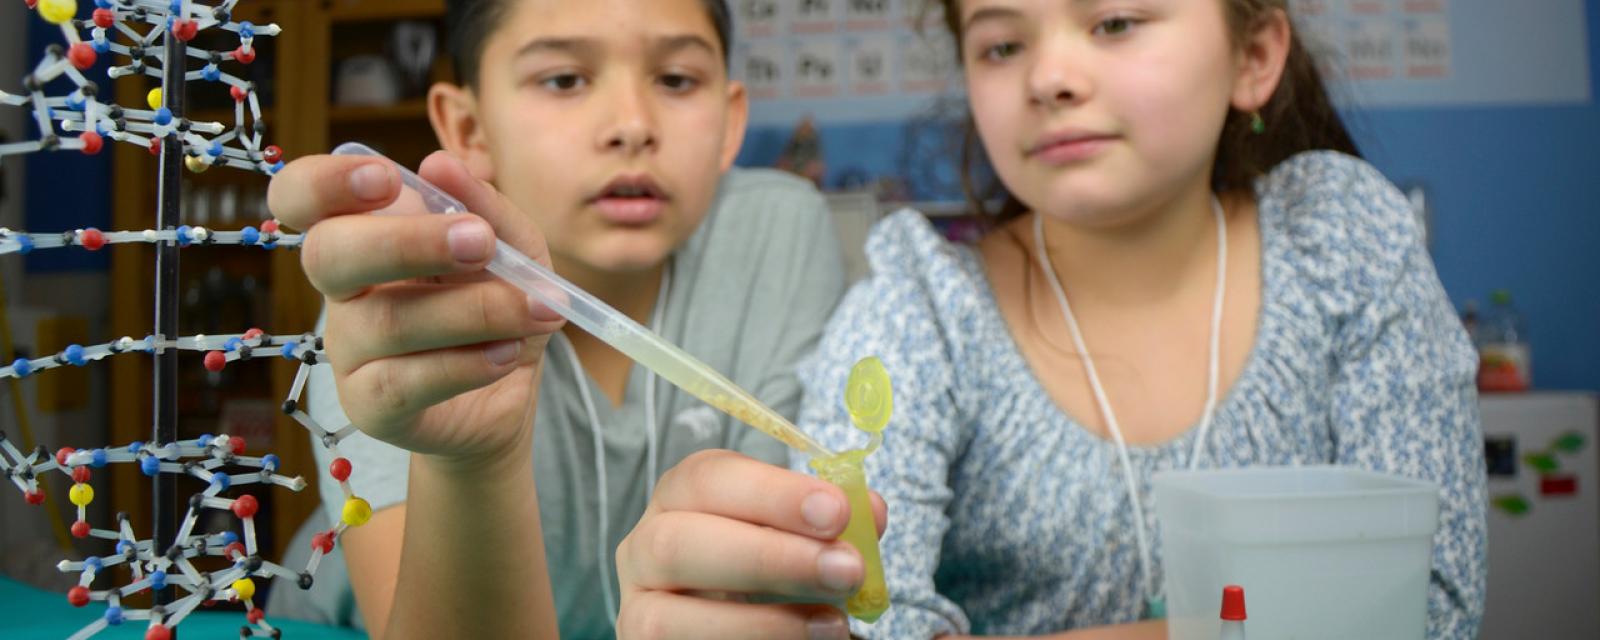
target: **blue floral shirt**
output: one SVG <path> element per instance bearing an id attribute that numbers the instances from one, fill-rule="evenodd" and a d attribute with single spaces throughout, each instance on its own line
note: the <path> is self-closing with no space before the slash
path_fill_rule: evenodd
<path id="1" fill-rule="evenodd" d="M 947 243 L 917 211 L 901 211 L 878 223 L 866 245 L 874 275 L 853 288 L 835 315 L 817 353 L 800 371 L 806 390 L 801 426 L 832 448 L 859 446 L 863 437 L 850 426 L 841 398 L 848 369 L 859 356 L 879 355 L 895 379 L 896 409 L 881 451 L 868 459 L 869 482 L 890 503 L 890 522 L 881 544 L 894 606 L 875 626 L 856 623 L 855 633 L 875 638 L 929 638 L 946 633 L 1035 634 L 1138 620 L 1143 605 L 1134 523 L 1114 444 L 1091 433 L 1061 411 L 1034 376 L 1008 332 L 974 248 Z M 1485 480 L 1475 385 L 1476 356 L 1438 280 L 1407 201 L 1376 169 L 1358 159 L 1330 152 L 1311 152 L 1289 159 L 1255 182 L 1261 232 L 1262 298 L 1255 345 L 1242 372 L 1217 407 L 1204 460 L 1216 467 L 1336 463 L 1427 479 L 1440 485 L 1440 525 L 1434 540 L 1428 620 L 1429 638 L 1474 638 L 1482 614 L 1486 569 Z M 1166 444 L 1130 447 L 1145 520 L 1155 524 L 1150 476 L 1185 465 L 1195 437 L 1193 428 Z M 1157 535 L 1152 580 L 1162 580 Z"/>

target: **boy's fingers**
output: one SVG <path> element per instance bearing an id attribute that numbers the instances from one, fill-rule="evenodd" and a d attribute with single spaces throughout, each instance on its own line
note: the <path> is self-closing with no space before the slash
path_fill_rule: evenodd
<path id="1" fill-rule="evenodd" d="M 815 601 L 840 601 L 860 586 L 865 573 L 859 553 L 846 542 L 829 542 L 709 514 L 684 511 L 660 512 L 642 520 L 617 551 L 618 570 L 631 586 L 648 590 L 728 592 L 799 598 Z"/>
<path id="2" fill-rule="evenodd" d="M 387 441 L 425 409 L 463 393 L 489 385 L 532 359 L 536 359 L 542 350 L 541 337 L 527 340 L 513 340 L 390 357 L 360 364 L 343 376 L 339 383 L 340 400 L 353 424 L 359 424 L 368 433 Z"/>
<path id="3" fill-rule="evenodd" d="M 705 450 L 693 454 L 665 473 L 661 478 L 646 513 L 673 511 L 690 511 L 706 513 L 808 536 L 820 540 L 833 540 L 844 530 L 849 518 L 849 509 L 844 492 L 826 481 L 765 463 L 728 450 Z"/>
<path id="4" fill-rule="evenodd" d="M 268 191 L 268 207 L 275 217 L 291 228 L 304 231 L 323 220 L 335 216 L 378 210 L 390 204 L 400 192 L 401 184 L 398 172 L 385 160 L 358 156 L 313 155 L 300 158 L 289 163 L 272 178 Z"/>
<path id="5" fill-rule="evenodd" d="M 346 337 L 327 344 L 329 359 L 336 363 L 361 363 L 393 356 L 554 333 L 562 324 L 560 317 L 514 288 L 500 282 L 483 281 L 444 286 L 425 284 L 402 284 L 375 288 L 365 295 L 328 305 L 326 334 Z"/>
<path id="6" fill-rule="evenodd" d="M 493 253 L 495 234 L 489 224 L 475 215 L 415 215 L 343 216 L 326 219 L 306 232 L 301 251 L 302 266 L 313 286 L 333 301 L 345 300 L 375 285 L 409 279 L 478 271 L 485 267 Z"/>
<path id="7" fill-rule="evenodd" d="M 551 266 L 545 239 L 535 223 L 491 185 L 475 178 L 461 161 L 446 152 L 438 151 L 428 156 L 419 167 L 418 175 L 458 199 L 470 211 L 488 221 L 494 228 L 498 238 L 547 267 Z"/>
<path id="8" fill-rule="evenodd" d="M 632 640 L 727 640 L 757 638 L 777 640 L 798 639 L 822 640 L 834 638 L 848 640 L 848 626 L 842 613 L 828 605 L 776 604 L 749 604 L 731 601 L 700 598 L 689 595 L 659 591 L 638 592 L 626 597 L 617 620 L 618 636 Z"/>

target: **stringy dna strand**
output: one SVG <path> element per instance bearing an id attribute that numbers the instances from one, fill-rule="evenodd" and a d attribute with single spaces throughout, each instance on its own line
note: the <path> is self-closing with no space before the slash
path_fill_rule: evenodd
<path id="1" fill-rule="evenodd" d="M 68 497 L 79 513 L 71 529 L 72 535 L 115 541 L 114 553 L 58 563 L 61 572 L 80 572 L 78 584 L 67 592 L 68 602 L 81 607 L 94 600 L 108 603 L 103 616 L 81 629 L 71 638 L 85 638 L 128 621 L 148 621 L 147 640 L 170 638 L 170 630 L 203 603 L 212 600 L 243 600 L 251 636 L 279 637 L 279 631 L 265 621 L 262 610 L 253 604 L 254 578 L 285 578 L 308 590 L 321 561 L 346 529 L 367 523 L 372 514 L 370 504 L 354 494 L 348 482 L 353 466 L 338 454 L 337 444 L 358 430 L 353 424 L 331 429 L 319 425 L 299 405 L 311 367 L 324 363 L 321 337 L 313 335 L 273 336 L 254 329 L 239 335 L 181 337 L 175 340 L 121 338 L 109 343 L 87 347 L 72 345 L 57 354 L 35 359 L 19 359 L 0 369 L 0 378 L 21 378 L 64 366 L 83 366 L 116 355 L 139 353 L 155 354 L 170 349 L 205 352 L 205 368 L 220 372 L 229 362 L 264 357 L 280 357 L 301 362 L 282 410 L 306 428 L 334 457 L 329 469 L 345 496 L 341 520 L 334 528 L 314 535 L 308 565 L 299 572 L 260 558 L 254 526 L 259 500 L 248 492 L 231 499 L 219 495 L 232 488 L 255 483 L 276 485 L 298 492 L 307 487 L 303 478 L 279 475 L 279 458 L 271 454 L 258 457 L 244 456 L 245 442 L 241 437 L 222 435 L 165 443 L 134 442 L 124 446 L 78 450 L 68 447 L 51 454 L 42 445 L 25 455 L 0 432 L 0 473 L 22 492 L 27 503 L 40 505 L 45 499 L 40 477 L 55 470 L 74 480 Z M 191 496 L 174 545 L 158 550 L 151 539 L 137 539 L 127 514 L 117 514 L 115 529 L 92 528 L 87 520 L 87 506 L 93 502 L 92 470 L 116 463 L 137 464 L 145 476 L 167 473 L 190 476 L 208 485 L 204 491 Z M 124 608 L 121 599 L 133 594 L 170 585 L 188 592 L 166 606 L 143 610 Z M 231 511 L 242 523 L 243 540 L 234 531 L 196 532 L 199 516 L 207 509 Z M 126 585 L 96 590 L 91 587 L 100 573 L 119 564 L 127 564 L 134 578 Z M 214 555 L 234 561 L 232 568 L 210 573 L 198 571 L 188 559 Z"/>
<path id="2" fill-rule="evenodd" d="M 71 345 L 58 353 L 36 358 L 19 358 L 0 368 L 0 380 L 38 375 L 55 368 L 85 366 L 110 357 L 198 350 L 208 371 L 218 371 L 235 361 L 279 357 L 301 363 L 281 410 L 307 429 L 315 442 L 333 452 L 330 472 L 346 496 L 339 524 L 314 536 L 312 557 L 299 572 L 261 558 L 256 536 L 257 496 L 237 489 L 252 484 L 303 491 L 305 479 L 282 475 L 277 455 L 246 456 L 244 439 L 224 434 L 170 442 L 135 442 L 109 448 L 62 448 L 51 454 L 42 445 L 24 454 L 0 432 L 0 477 L 16 487 L 30 505 L 47 501 L 41 478 L 54 471 L 73 479 L 67 498 L 78 510 L 71 534 L 111 542 L 111 553 L 58 563 L 60 571 L 80 575 L 66 597 L 74 607 L 104 601 L 105 613 L 71 637 L 84 639 L 110 627 L 143 620 L 146 640 L 168 640 L 179 623 L 199 606 L 215 600 L 240 600 L 247 607 L 241 635 L 279 637 L 252 600 L 258 579 L 285 578 L 308 590 L 320 563 L 346 529 L 368 522 L 372 508 L 350 488 L 351 463 L 338 455 L 337 444 L 358 430 L 350 424 L 325 429 L 299 407 L 310 368 L 324 364 L 322 337 L 310 334 L 272 335 L 255 328 L 237 335 L 123 337 L 100 345 Z M 281 148 L 263 144 L 265 129 L 254 84 L 222 70 L 221 63 L 251 64 L 255 58 L 254 38 L 279 35 L 279 27 L 231 20 L 237 0 L 208 4 L 192 0 L 95 0 L 90 19 L 78 20 L 78 0 L 24 0 L 43 20 L 59 26 L 66 45 L 50 45 L 34 70 L 22 79 L 21 93 L 0 92 L 0 104 L 29 110 L 39 139 L 0 145 L 0 157 L 60 149 L 99 154 L 107 138 L 160 152 L 164 137 L 180 140 L 186 168 L 197 173 L 217 164 L 271 175 L 283 166 Z M 239 47 L 224 52 L 187 47 L 186 56 L 204 62 L 202 68 L 184 72 L 184 81 L 226 84 L 235 104 L 233 126 L 176 117 L 157 88 L 146 95 L 147 108 L 101 102 L 99 85 L 82 75 L 105 54 L 127 62 L 108 68 L 109 79 L 132 75 L 163 77 L 168 37 L 187 43 L 209 28 L 238 34 Z M 108 529 L 90 526 L 87 507 L 94 501 L 93 475 L 108 464 L 136 464 L 144 475 L 171 474 L 198 478 L 207 488 L 191 496 L 173 545 L 158 549 L 151 538 L 140 539 L 128 514 L 117 514 Z M 255 246 L 264 249 L 299 248 L 303 236 L 281 232 L 275 220 L 258 226 L 223 232 L 199 226 L 107 232 L 92 228 L 53 233 L 29 233 L 0 228 L 0 255 L 72 247 L 95 251 L 112 244 Z M 124 607 L 124 597 L 171 586 L 185 595 L 146 610 Z M 228 511 L 239 521 L 238 530 L 200 531 L 202 515 L 209 511 Z M 122 564 L 132 576 L 127 585 L 96 587 L 97 577 Z M 227 569 L 204 573 L 190 560 L 213 556 L 233 561 Z M 47 95 L 47 86 L 64 77 L 74 88 L 64 95 Z"/>
<path id="3" fill-rule="evenodd" d="M 302 242 L 302 235 L 282 233 L 276 220 L 268 220 L 258 227 L 245 227 L 238 231 L 214 231 L 202 226 L 183 225 L 171 230 L 116 231 L 104 232 L 92 227 L 59 233 L 37 233 L 17 232 L 0 226 L 0 255 L 16 253 L 25 255 L 36 249 L 48 249 L 77 246 L 94 252 L 111 244 L 140 243 L 151 244 L 175 242 L 179 247 L 221 245 L 255 246 L 268 250 L 279 248 L 298 248 Z"/>
<path id="4" fill-rule="evenodd" d="M 282 149 L 273 145 L 262 146 L 265 129 L 254 84 L 221 70 L 220 62 L 252 63 L 257 55 L 252 43 L 257 36 L 277 36 L 280 27 L 231 21 L 231 12 L 240 0 L 225 0 L 213 8 L 193 0 L 95 0 L 91 19 L 76 21 L 77 0 L 23 0 L 45 20 L 59 26 L 67 46 L 51 45 L 33 71 L 22 79 L 22 93 L 14 94 L 0 90 L 0 104 L 30 109 L 39 139 L 0 145 L 0 156 L 54 150 L 77 150 L 90 155 L 100 153 L 106 138 L 159 152 L 162 139 L 176 131 L 183 141 L 186 168 L 199 173 L 217 163 L 272 175 L 282 166 Z M 138 74 L 161 78 L 165 61 L 164 39 L 172 36 L 187 43 L 207 28 L 237 33 L 240 45 L 229 52 L 187 48 L 187 56 L 205 61 L 203 68 L 185 73 L 185 80 L 227 84 L 234 101 L 234 123 L 231 128 L 217 122 L 199 122 L 175 116 L 164 103 L 160 88 L 147 94 L 147 109 L 106 103 L 99 100 L 100 86 L 83 75 L 104 53 L 128 59 L 127 64 L 111 66 L 106 74 L 112 79 Z M 76 87 L 65 96 L 46 96 L 45 86 L 63 76 Z M 142 35 L 132 24 L 150 27 Z M 88 29 L 87 39 L 79 32 Z"/>

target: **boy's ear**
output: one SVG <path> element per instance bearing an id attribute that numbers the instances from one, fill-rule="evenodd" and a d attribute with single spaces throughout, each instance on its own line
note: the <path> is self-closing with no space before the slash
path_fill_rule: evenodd
<path id="1" fill-rule="evenodd" d="M 435 83 L 429 90 L 427 99 L 429 119 L 442 148 L 460 159 L 475 178 L 488 182 L 494 182 L 493 165 L 478 111 L 476 96 L 472 90 L 448 83 Z"/>
<path id="2" fill-rule="evenodd" d="M 1284 70 L 1292 39 L 1292 25 L 1286 13 L 1280 9 L 1273 9 L 1264 15 L 1250 29 L 1238 52 L 1238 67 L 1231 104 L 1235 109 L 1247 113 L 1255 111 L 1266 105 L 1278 87 Z"/>
<path id="3" fill-rule="evenodd" d="M 719 165 L 724 173 L 730 169 L 742 145 L 748 123 L 749 101 L 745 86 L 741 82 L 729 80 L 727 92 L 727 115 L 723 140 L 723 147 Z"/>

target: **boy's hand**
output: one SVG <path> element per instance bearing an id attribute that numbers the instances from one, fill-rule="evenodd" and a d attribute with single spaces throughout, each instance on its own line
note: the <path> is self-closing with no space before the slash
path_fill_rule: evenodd
<path id="1" fill-rule="evenodd" d="M 694 454 L 663 475 L 642 518 L 617 549 L 616 565 L 621 589 L 617 636 L 625 640 L 677 638 L 847 638 L 848 630 L 844 613 L 827 603 L 840 604 L 862 583 L 864 571 L 858 551 L 838 539 L 851 516 L 844 491 L 828 482 L 727 451 L 704 451 Z M 874 514 L 880 536 L 886 523 L 886 505 L 873 493 Z"/>
<path id="2" fill-rule="evenodd" d="M 468 462 L 493 454 L 528 455 L 531 450 L 532 413 L 541 356 L 549 336 L 564 323 L 560 316 L 483 270 L 493 253 L 497 236 L 548 266 L 546 242 L 532 221 L 489 185 L 473 178 L 457 159 L 438 151 L 424 161 L 418 174 L 463 202 L 473 214 L 440 215 L 428 212 L 415 192 L 403 188 L 399 174 L 386 160 L 353 156 L 311 156 L 289 163 L 272 180 L 268 195 L 270 210 L 286 225 L 306 232 L 301 258 L 308 279 L 326 297 L 325 345 L 343 408 L 358 428 L 378 439 L 415 452 Z"/>

